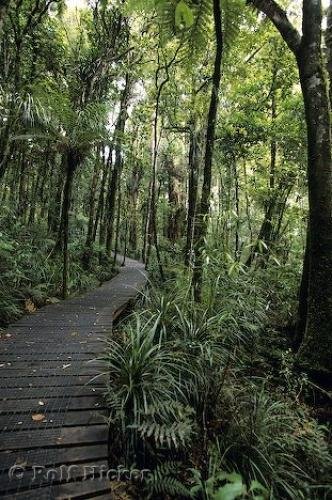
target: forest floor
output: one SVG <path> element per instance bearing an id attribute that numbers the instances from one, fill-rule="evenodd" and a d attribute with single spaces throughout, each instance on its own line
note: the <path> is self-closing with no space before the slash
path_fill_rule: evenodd
<path id="1" fill-rule="evenodd" d="M 98 362 L 90 362 L 103 352 L 105 338 L 110 331 L 113 321 L 135 297 L 147 280 L 143 265 L 128 258 L 125 265 L 113 279 L 87 294 L 45 307 L 22 318 L 3 332 L 0 343 L 1 347 L 0 369 L 1 377 L 0 395 L 3 402 L 0 417 L 0 496 L 7 498 L 32 498 L 79 497 L 86 494 L 90 498 L 108 492 L 108 482 L 98 476 L 101 471 L 107 469 L 108 441 L 107 410 L 101 394 L 104 386 L 101 377 L 90 383 L 91 379 L 101 371 Z M 80 481 L 90 475 L 95 475 L 95 480 Z"/>

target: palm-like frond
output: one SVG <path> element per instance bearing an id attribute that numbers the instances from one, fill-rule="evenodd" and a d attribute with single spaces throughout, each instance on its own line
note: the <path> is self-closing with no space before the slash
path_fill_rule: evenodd
<path id="1" fill-rule="evenodd" d="M 146 3 L 140 2 L 131 4 L 131 8 L 142 9 L 148 11 L 154 8 L 157 13 L 160 34 L 163 45 L 176 37 L 182 41 L 182 55 L 185 60 L 189 57 L 190 61 L 205 49 L 213 31 L 212 14 L 212 0 L 151 0 Z M 221 0 L 224 47 L 226 50 L 230 48 L 239 30 L 244 13 L 244 6 L 242 0 Z"/>
<path id="2" fill-rule="evenodd" d="M 24 132 L 15 136 L 14 140 L 23 139 L 31 139 L 31 138 L 47 140 L 57 144 L 61 148 L 67 147 L 84 151 L 95 144 L 101 142 L 108 142 L 109 134 L 107 127 L 107 109 L 104 103 L 89 103 L 82 109 L 74 109 L 68 97 L 62 92 L 48 89 L 48 93 L 36 97 L 29 94 L 24 99 L 18 98 L 16 103 L 17 111 Z"/>

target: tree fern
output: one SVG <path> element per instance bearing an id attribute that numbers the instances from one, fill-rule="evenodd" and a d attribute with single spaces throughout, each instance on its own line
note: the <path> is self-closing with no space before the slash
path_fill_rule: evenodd
<path id="1" fill-rule="evenodd" d="M 129 2 L 129 6 L 138 10 L 150 11 L 155 10 L 158 16 L 158 21 L 162 45 L 172 40 L 176 37 L 182 41 L 182 54 L 186 60 L 189 56 L 190 60 L 205 49 L 212 32 L 212 0 L 150 0 L 146 2 Z M 226 50 L 230 48 L 239 30 L 244 13 L 244 8 L 242 0 L 221 0 L 224 47 Z"/>
<path id="2" fill-rule="evenodd" d="M 223 27 L 224 47 L 227 52 L 230 49 L 236 38 L 240 29 L 244 14 L 243 4 L 242 0 L 222 0 L 221 3 L 222 11 Z"/>

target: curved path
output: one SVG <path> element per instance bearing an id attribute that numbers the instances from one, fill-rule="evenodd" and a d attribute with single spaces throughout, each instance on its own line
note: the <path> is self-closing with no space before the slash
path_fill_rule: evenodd
<path id="1" fill-rule="evenodd" d="M 114 320 L 137 295 L 138 290 L 144 286 L 146 279 L 143 265 L 130 259 L 126 259 L 126 264 L 117 276 L 97 289 L 82 296 L 44 307 L 32 315 L 26 316 L 3 332 L 0 343 L 0 497 L 13 499 L 94 498 L 112 498 L 105 472 L 107 468 L 108 444 L 108 428 L 105 419 L 107 414 L 102 395 L 102 380 L 90 381 L 99 370 L 90 360 L 99 355 L 103 348 L 102 338 L 109 333 Z"/>

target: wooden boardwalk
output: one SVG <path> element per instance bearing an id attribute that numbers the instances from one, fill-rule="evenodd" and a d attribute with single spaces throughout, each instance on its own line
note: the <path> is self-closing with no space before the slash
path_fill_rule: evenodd
<path id="1" fill-rule="evenodd" d="M 99 370 L 97 365 L 91 361 L 103 351 L 102 339 L 110 332 L 114 320 L 135 297 L 146 281 L 143 265 L 127 258 L 126 264 L 117 276 L 97 289 L 82 296 L 42 308 L 34 314 L 24 317 L 3 333 L 0 343 L 0 394 L 1 398 L 0 427 L 0 498 L 16 499 L 97 498 L 112 498 L 108 482 L 103 473 L 108 467 L 108 427 L 105 420 L 107 413 L 102 394 L 102 379 L 91 381 Z"/>

